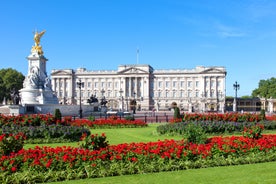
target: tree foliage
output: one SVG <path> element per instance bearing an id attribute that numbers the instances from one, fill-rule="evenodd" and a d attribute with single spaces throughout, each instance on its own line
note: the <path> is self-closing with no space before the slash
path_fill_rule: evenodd
<path id="1" fill-rule="evenodd" d="M 8 69 L 1 69 L 0 72 L 0 102 L 2 102 L 4 98 L 4 97 L 8 100 L 10 100 L 11 99 L 10 94 L 13 89 L 17 91 L 23 88 L 23 82 L 25 78 L 23 74 L 11 68 L 6 68 Z"/>
<path id="2" fill-rule="evenodd" d="M 268 98 L 273 97 L 271 98 L 276 98 L 276 78 L 272 77 L 272 78 L 265 80 L 261 80 L 260 79 L 258 88 L 254 89 L 252 93 L 253 98 L 254 97 L 258 97 L 259 95 L 259 97 Z"/>

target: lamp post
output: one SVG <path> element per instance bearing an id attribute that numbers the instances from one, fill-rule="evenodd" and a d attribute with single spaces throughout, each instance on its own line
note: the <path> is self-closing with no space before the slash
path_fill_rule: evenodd
<path id="1" fill-rule="evenodd" d="M 235 96 L 233 104 L 233 111 L 236 112 L 237 110 L 237 90 L 241 89 L 240 88 L 240 86 L 237 82 L 237 80 L 233 85 L 233 87 L 235 91 Z"/>
<path id="2" fill-rule="evenodd" d="M 104 95 L 105 91 L 103 88 L 101 91 L 102 98 L 101 96 L 101 110 L 102 112 L 106 112 L 106 104 L 107 102 Z"/>
<path id="3" fill-rule="evenodd" d="M 123 92 L 122 87 L 119 92 L 120 93 L 121 107 L 122 112 L 124 112 L 124 108 L 123 95 L 122 97 Z"/>
<path id="4" fill-rule="evenodd" d="M 224 99 L 223 93 L 220 91 L 219 94 L 219 98 L 220 106 L 219 104 L 221 112 L 224 113 L 225 104 Z"/>
<path id="5" fill-rule="evenodd" d="M 101 90 L 102 98 L 104 97 L 105 90 L 103 89 Z"/>
<path id="6" fill-rule="evenodd" d="M 133 114 L 137 113 L 136 112 L 136 97 L 135 99 L 136 95 L 136 92 L 132 93 L 134 94 L 133 107 Z"/>
<path id="7" fill-rule="evenodd" d="M 81 82 L 81 79 L 78 80 L 80 81 L 76 83 L 79 89 L 80 95 L 79 109 L 79 118 L 81 119 L 83 115 L 82 114 L 81 100 L 81 88 L 84 87 L 84 82 Z"/>
<path id="8" fill-rule="evenodd" d="M 201 96 L 202 98 L 201 97 L 202 104 L 202 108 L 201 106 L 202 109 L 201 110 L 204 114 L 205 110 L 205 92 L 202 92 Z"/>

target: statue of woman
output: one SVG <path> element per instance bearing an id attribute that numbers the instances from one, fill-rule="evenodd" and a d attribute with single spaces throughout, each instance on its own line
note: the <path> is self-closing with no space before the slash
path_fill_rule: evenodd
<path id="1" fill-rule="evenodd" d="M 47 89 L 51 89 L 51 79 L 48 77 L 45 78 L 44 88 Z"/>
<path id="2" fill-rule="evenodd" d="M 34 35 L 34 39 L 35 43 L 36 46 L 40 45 L 40 39 L 46 31 L 45 30 L 39 33 L 36 31 Z"/>

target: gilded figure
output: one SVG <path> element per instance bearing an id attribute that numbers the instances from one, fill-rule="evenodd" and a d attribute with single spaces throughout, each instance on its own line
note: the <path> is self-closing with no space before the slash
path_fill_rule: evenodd
<path id="1" fill-rule="evenodd" d="M 41 32 L 40 33 L 36 31 L 34 35 L 35 46 L 39 46 L 40 44 L 40 40 L 43 35 L 46 31 L 45 30 Z"/>

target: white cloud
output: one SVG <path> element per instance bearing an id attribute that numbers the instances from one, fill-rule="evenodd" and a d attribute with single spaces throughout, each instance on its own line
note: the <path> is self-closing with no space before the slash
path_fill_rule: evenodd
<path id="1" fill-rule="evenodd" d="M 223 38 L 240 37 L 245 37 L 247 34 L 240 30 L 240 28 L 228 26 L 221 24 L 217 24 L 215 27 L 216 30 L 218 35 Z"/>

